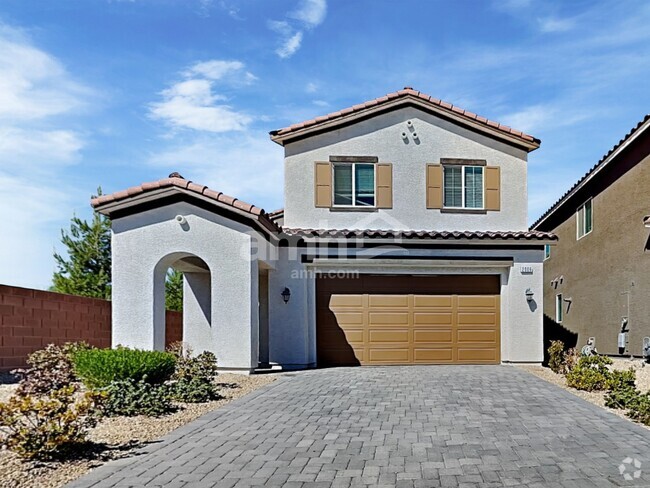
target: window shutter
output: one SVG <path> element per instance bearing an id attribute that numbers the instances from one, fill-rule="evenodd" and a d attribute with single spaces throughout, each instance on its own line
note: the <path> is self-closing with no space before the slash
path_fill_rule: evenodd
<path id="1" fill-rule="evenodd" d="M 427 164 L 426 185 L 426 207 L 430 209 L 442 209 L 443 194 L 442 192 L 443 170 L 441 165 L 437 164 Z"/>
<path id="2" fill-rule="evenodd" d="M 314 174 L 315 182 L 314 191 L 315 189 L 315 206 L 322 208 L 330 208 L 332 205 L 332 166 L 330 162 L 315 162 Z"/>
<path id="3" fill-rule="evenodd" d="M 376 188 L 377 186 L 376 205 L 377 208 L 392 208 L 393 205 L 392 200 L 392 163 L 381 163 L 376 165 Z"/>
<path id="4" fill-rule="evenodd" d="M 485 166 L 485 210 L 498 211 L 500 210 L 500 167 L 496 166 Z"/>

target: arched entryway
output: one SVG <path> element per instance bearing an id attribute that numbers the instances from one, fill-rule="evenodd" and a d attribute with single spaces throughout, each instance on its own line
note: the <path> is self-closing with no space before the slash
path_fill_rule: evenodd
<path id="1" fill-rule="evenodd" d="M 212 330 L 212 275 L 208 264 L 201 258 L 193 254 L 185 252 L 176 252 L 168 255 L 161 259 L 154 268 L 154 298 L 153 302 L 154 312 L 154 341 L 156 349 L 163 349 L 168 341 L 165 336 L 166 328 L 166 282 L 170 268 L 183 274 L 183 304 L 182 308 L 183 320 L 182 341 L 191 347 L 194 352 L 199 353 L 205 350 L 212 350 L 213 335 Z"/>

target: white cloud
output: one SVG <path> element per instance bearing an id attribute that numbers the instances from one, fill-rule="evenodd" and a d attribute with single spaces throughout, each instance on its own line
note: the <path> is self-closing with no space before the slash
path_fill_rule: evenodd
<path id="1" fill-rule="evenodd" d="M 302 41 L 303 35 L 301 31 L 298 31 L 290 37 L 284 41 L 282 45 L 276 50 L 276 52 L 280 58 L 287 58 L 291 56 L 300 48 Z"/>
<path id="2" fill-rule="evenodd" d="M 238 61 L 210 60 L 192 65 L 182 73 L 185 80 L 177 82 L 161 92 L 162 101 L 150 104 L 149 113 L 152 118 L 164 121 L 168 125 L 174 128 L 180 128 L 218 133 L 223 132 L 244 130 L 253 120 L 251 116 L 233 109 L 230 105 L 223 103 L 228 98 L 213 91 L 217 81 L 232 85 L 252 83 L 256 78 L 253 74 L 245 70 L 245 65 Z"/>
<path id="3" fill-rule="evenodd" d="M 208 136 L 196 135 L 177 141 L 149 157 L 149 164 L 154 167 L 163 168 L 163 172 L 178 171 L 187 178 L 209 186 L 214 189 L 270 210 L 282 205 L 283 185 L 283 161 L 282 148 L 270 142 L 266 132 L 241 133 L 241 132 Z"/>
<path id="4" fill-rule="evenodd" d="M 313 82 L 308 82 L 304 90 L 308 93 L 314 93 L 318 90 L 318 86 L 317 84 Z"/>
<path id="5" fill-rule="evenodd" d="M 52 252 L 59 239 L 59 229 L 68 223 L 76 196 L 83 202 L 87 196 L 80 197 L 77 188 L 65 173 L 65 167 L 78 162 L 86 139 L 76 131 L 61 126 L 60 117 L 76 114 L 87 107 L 88 100 L 93 91 L 75 80 L 57 58 L 34 45 L 22 31 L 0 24 L 0 129 L 0 208 L 5 210 L 0 226 L 0 283 L 30 287 L 44 288 L 49 285 L 54 267 Z"/>
<path id="6" fill-rule="evenodd" d="M 330 105 L 327 101 L 321 100 L 313 100 L 313 104 L 320 107 L 327 107 Z"/>
<path id="7" fill-rule="evenodd" d="M 289 14 L 289 17 L 303 22 L 307 28 L 312 28 L 317 26 L 324 21 L 327 11 L 327 5 L 326 0 L 302 0 L 297 9 Z"/>
<path id="8" fill-rule="evenodd" d="M 278 56 L 283 59 L 289 58 L 299 50 L 301 46 L 303 38 L 303 30 L 310 30 L 321 24 L 325 18 L 327 10 L 327 5 L 326 0 L 301 0 L 297 7 L 294 11 L 288 13 L 286 17 L 292 20 L 269 20 L 267 24 L 270 29 L 279 34 L 279 46 L 275 51 Z"/>
<path id="9" fill-rule="evenodd" d="M 547 17 L 548 18 L 538 19 L 539 27 L 541 31 L 546 33 L 565 32 L 570 30 L 574 28 L 575 24 L 574 19 L 567 18 L 563 19 L 559 18 Z"/>

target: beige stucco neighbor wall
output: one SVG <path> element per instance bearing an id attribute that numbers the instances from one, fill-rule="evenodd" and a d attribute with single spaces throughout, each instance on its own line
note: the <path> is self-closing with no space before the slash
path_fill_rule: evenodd
<path id="1" fill-rule="evenodd" d="M 618 354 L 617 337 L 623 315 L 629 317 L 629 342 L 627 354 L 642 355 L 642 338 L 650 335 L 650 253 L 648 249 L 650 230 L 643 226 L 643 216 L 650 214 L 650 155 L 613 183 L 604 191 L 593 198 L 593 231 L 580 240 L 576 240 L 576 218 L 574 214 L 553 230 L 559 237 L 559 243 L 552 251 L 551 258 L 543 263 L 546 282 L 544 301 L 546 313 L 550 318 L 555 318 L 555 297 L 559 292 L 566 298 L 572 298 L 570 309 L 565 302 L 563 326 L 579 335 L 578 346 L 584 345 L 589 336 L 595 336 L 597 349 L 603 353 Z M 562 282 L 556 287 L 550 285 L 551 280 L 562 277 Z"/>
<path id="2" fill-rule="evenodd" d="M 147 349 L 162 349 L 164 345 L 164 330 L 159 327 L 162 322 L 160 302 L 164 303 L 164 273 L 169 265 L 179 257 L 196 256 L 208 265 L 210 273 L 190 273 L 185 284 L 184 338 L 197 353 L 207 349 L 216 353 L 220 367 L 249 370 L 258 366 L 258 259 L 251 254 L 257 237 L 248 227 L 203 210 L 188 203 L 176 203 L 112 221 L 113 291 L 112 343 Z M 188 223 L 182 226 L 174 219 L 178 215 L 184 216 Z"/>
<path id="3" fill-rule="evenodd" d="M 527 153 L 414 108 L 405 107 L 352 125 L 285 145 L 285 226 L 308 228 L 366 228 L 409 230 L 527 230 Z M 327 161 L 330 155 L 365 156 L 377 156 L 380 162 L 393 163 L 393 208 L 370 213 L 338 211 L 314 207 L 314 161 Z M 501 210 L 483 215 L 451 214 L 425 208 L 426 163 L 439 163 L 441 158 L 485 159 L 488 165 L 501 166 Z M 410 119 L 419 138 L 414 139 L 406 124 Z M 407 144 L 402 137 L 403 131 L 409 135 Z"/>

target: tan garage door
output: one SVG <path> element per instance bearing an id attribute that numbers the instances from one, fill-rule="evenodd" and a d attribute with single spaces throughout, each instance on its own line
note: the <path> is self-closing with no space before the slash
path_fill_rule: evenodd
<path id="1" fill-rule="evenodd" d="M 318 278 L 317 283 L 317 349 L 319 365 L 453 364 L 494 364 L 500 361 L 499 276 L 440 276 L 436 277 L 363 275 L 354 279 Z"/>

